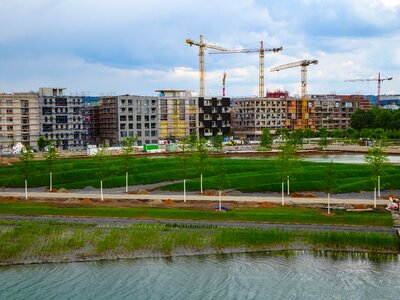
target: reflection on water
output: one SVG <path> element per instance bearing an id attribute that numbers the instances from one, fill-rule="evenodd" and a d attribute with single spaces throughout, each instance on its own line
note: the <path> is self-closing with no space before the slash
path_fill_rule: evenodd
<path id="1" fill-rule="evenodd" d="M 328 162 L 332 161 L 335 163 L 349 163 L 362 164 L 366 163 L 365 160 L 365 155 L 361 154 L 340 154 L 336 155 L 307 155 L 303 156 L 303 160 L 313 162 Z M 390 155 L 386 157 L 388 158 L 390 163 L 395 163 L 400 164 L 400 156 Z"/>
<path id="2" fill-rule="evenodd" d="M 322 252 L 284 252 L 280 254 L 264 253 L 178 257 L 170 259 L 145 259 L 104 262 L 77 263 L 0 267 L 0 299 L 6 299 L 217 299 L 399 299 L 400 287 L 397 282 L 400 271 L 400 263 L 398 255 L 375 255 Z"/>

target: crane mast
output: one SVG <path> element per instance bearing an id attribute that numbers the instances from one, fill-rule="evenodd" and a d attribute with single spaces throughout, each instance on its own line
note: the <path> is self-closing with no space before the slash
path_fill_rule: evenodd
<path id="1" fill-rule="evenodd" d="M 256 52 L 259 53 L 259 98 L 264 97 L 264 60 L 265 52 L 278 52 L 283 50 L 282 46 L 278 48 L 265 49 L 263 43 L 263 41 L 260 41 L 260 48 L 258 49 L 236 49 L 228 50 L 210 51 L 210 54 L 226 54 L 247 53 L 252 53 Z"/>
<path id="2" fill-rule="evenodd" d="M 368 79 L 359 79 L 345 80 L 345 82 L 349 82 L 366 81 L 377 81 L 378 87 L 377 93 L 378 99 L 378 101 L 377 106 L 380 107 L 380 99 L 381 83 L 386 80 L 389 81 L 393 79 L 393 77 L 385 78 L 381 78 L 381 74 L 379 72 L 378 74 L 378 78 Z"/>
<path id="3" fill-rule="evenodd" d="M 196 42 L 190 39 L 186 39 L 186 43 L 190 45 L 191 46 L 195 46 L 199 47 L 199 68 L 200 86 L 199 97 L 204 97 L 205 84 L 204 83 L 205 74 L 204 57 L 204 53 L 206 48 L 214 49 L 217 50 L 221 51 L 225 51 L 226 49 L 222 47 L 204 42 L 203 39 L 203 35 L 200 35 L 200 41 Z"/>
<path id="4" fill-rule="evenodd" d="M 318 60 L 313 59 L 315 60 L 304 60 L 291 63 L 282 65 L 275 67 L 270 70 L 271 72 L 276 71 L 297 67 L 301 67 L 301 97 L 302 101 L 301 120 L 301 125 L 302 129 L 308 128 L 308 121 L 309 117 L 308 116 L 307 93 L 307 67 L 312 64 L 318 64 Z"/>

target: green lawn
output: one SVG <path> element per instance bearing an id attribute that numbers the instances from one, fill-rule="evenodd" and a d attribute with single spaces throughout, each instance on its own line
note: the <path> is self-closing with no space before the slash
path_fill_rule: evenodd
<path id="1" fill-rule="evenodd" d="M 56 215 L 79 216 L 140 218 L 190 220 L 210 220 L 233 221 L 271 222 L 280 223 L 319 224 L 356 225 L 381 226 L 390 227 L 393 225 L 391 214 L 385 211 L 378 211 L 358 213 L 342 211 L 335 211 L 333 215 L 327 216 L 325 211 L 317 209 L 293 207 L 284 207 L 249 209 L 243 209 L 231 210 L 224 213 L 220 213 L 212 211 L 206 211 L 182 209 L 141 207 L 137 208 L 125 208 L 95 207 L 81 206 L 72 208 L 64 207 L 58 207 L 53 205 L 28 203 L 0 203 L 0 214 L 29 215 Z"/>
<path id="2" fill-rule="evenodd" d="M 225 159 L 226 177 L 226 188 L 232 188 L 246 192 L 279 191 L 281 187 L 278 163 L 272 159 Z M 98 167 L 95 160 L 91 158 L 83 159 L 60 159 L 55 162 L 53 173 L 53 184 L 55 188 L 82 188 L 89 186 L 99 188 Z M 183 179 L 182 163 L 176 156 L 166 158 L 135 158 L 133 167 L 130 173 L 129 179 L 130 185 L 155 183 L 166 181 Z M 368 190 L 373 190 L 374 186 L 371 171 L 368 165 L 354 164 L 335 164 L 336 174 L 336 187 L 333 192 L 346 192 Z M 327 164 L 300 161 L 290 172 L 291 184 L 291 191 L 311 191 L 323 190 L 326 184 L 326 174 Z M 103 187 L 117 187 L 125 185 L 125 175 L 124 160 L 120 158 L 113 158 L 108 161 Z M 20 163 L 12 166 L 0 166 L 0 187 L 23 187 L 24 183 Z M 49 172 L 45 161 L 34 161 L 28 180 L 29 187 L 49 186 Z M 400 166 L 389 166 L 381 179 L 383 189 L 400 189 Z M 204 180 L 203 184 L 205 189 L 217 189 L 217 173 L 213 166 L 218 166 L 217 158 L 208 158 L 207 167 L 203 174 Z M 199 174 L 194 162 L 189 162 L 189 167 L 187 171 L 187 190 L 200 190 Z M 166 190 L 183 190 L 183 183 L 176 183 L 162 188 Z"/>

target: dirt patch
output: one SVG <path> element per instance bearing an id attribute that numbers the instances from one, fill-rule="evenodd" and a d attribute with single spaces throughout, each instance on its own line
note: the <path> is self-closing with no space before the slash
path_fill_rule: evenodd
<path id="1" fill-rule="evenodd" d="M 62 202 L 64 204 L 80 204 L 80 201 L 78 199 L 74 198 L 70 198 Z"/>
<path id="2" fill-rule="evenodd" d="M 395 198 L 399 199 L 399 196 L 392 194 L 384 196 L 383 197 L 383 194 L 381 198 L 387 200 L 389 200 L 389 198 L 393 198 L 391 199 Z"/>
<path id="3" fill-rule="evenodd" d="M 0 166 L 10 166 L 18 162 L 20 160 L 17 158 L 13 158 L 15 157 L 10 158 L 6 157 L 0 157 Z"/>
<path id="4" fill-rule="evenodd" d="M 80 204 L 89 205 L 93 204 L 93 201 L 90 199 L 87 198 L 79 200 L 79 202 Z"/>
<path id="5" fill-rule="evenodd" d="M 317 196 L 316 194 L 309 192 L 302 193 L 300 192 L 293 192 L 295 193 L 291 193 L 290 196 L 294 198 L 298 198 L 302 197 L 309 198 L 316 198 Z"/>
<path id="6" fill-rule="evenodd" d="M 261 208 L 269 208 L 273 207 L 273 204 L 269 202 L 266 202 L 268 201 L 262 203 L 258 206 Z"/>
<path id="7" fill-rule="evenodd" d="M 15 202 L 17 201 L 16 197 L 0 197 L 0 202 Z"/>
<path id="8" fill-rule="evenodd" d="M 329 215 L 327 212 L 324 212 L 320 214 L 323 216 L 330 217 L 335 216 L 335 213 L 331 211 Z"/>
<path id="9" fill-rule="evenodd" d="M 139 189 L 141 190 L 129 191 L 128 194 L 138 194 L 145 195 L 149 194 L 149 191 L 145 189 Z"/>
<path id="10" fill-rule="evenodd" d="M 219 196 L 219 191 L 211 190 L 206 190 L 208 191 L 203 191 L 203 194 L 201 195 L 206 196 Z M 227 194 L 226 192 L 222 191 L 221 194 L 221 196 L 226 196 Z"/>
<path id="11" fill-rule="evenodd" d="M 354 204 L 352 208 L 355 209 L 367 209 L 371 207 L 369 205 L 357 204 L 355 206 Z"/>
<path id="12" fill-rule="evenodd" d="M 70 191 L 66 190 L 68 189 L 62 188 L 58 190 L 57 189 L 57 193 L 67 193 Z"/>
<path id="13" fill-rule="evenodd" d="M 59 190 L 54 188 L 48 191 L 52 193 L 57 193 L 58 191 Z"/>
<path id="14" fill-rule="evenodd" d="M 163 200 L 163 205 L 168 206 L 175 206 L 176 204 L 176 202 L 170 199 L 165 199 L 167 200 Z"/>
<path id="15" fill-rule="evenodd" d="M 148 202 L 148 205 L 151 206 L 159 206 L 163 204 L 163 201 L 158 199 L 156 200 L 155 200 Z"/>

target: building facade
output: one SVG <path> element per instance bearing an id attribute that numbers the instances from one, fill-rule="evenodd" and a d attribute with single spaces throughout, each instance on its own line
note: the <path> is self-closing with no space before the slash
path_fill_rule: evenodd
<path id="1" fill-rule="evenodd" d="M 58 148 L 65 150 L 81 149 L 86 146 L 84 141 L 86 140 L 86 131 L 83 124 L 84 120 L 82 115 L 84 106 L 81 96 L 68 96 L 64 95 L 64 88 L 39 88 L 39 95 L 40 127 L 40 135 L 45 137 L 50 140 L 54 141 Z"/>
<path id="2" fill-rule="evenodd" d="M 209 98 L 200 97 L 198 100 L 198 118 L 199 122 L 198 129 L 198 136 L 207 138 L 212 136 L 221 135 L 225 137 L 231 133 L 231 126 L 230 103 L 230 98 L 222 97 L 224 98 Z"/>
<path id="3" fill-rule="evenodd" d="M 141 146 L 145 144 L 158 144 L 158 101 L 157 97 L 149 97 L 125 95 L 123 96 L 118 96 L 118 143 L 121 144 L 122 140 L 128 137 L 137 137 L 137 146 Z"/>
<path id="4" fill-rule="evenodd" d="M 91 121 L 98 124 L 98 128 L 99 136 L 94 139 L 98 142 L 96 144 L 100 146 L 119 146 L 119 139 L 118 116 L 118 96 L 104 96 L 100 98 L 98 113 L 98 121 Z"/>
<path id="5" fill-rule="evenodd" d="M 179 139 L 187 136 L 192 133 L 199 134 L 198 115 L 198 99 L 191 96 L 191 92 L 186 90 L 158 90 L 159 94 L 158 101 L 159 125 L 159 139 L 166 139 L 172 136 Z"/>
<path id="6" fill-rule="evenodd" d="M 236 98 L 234 104 L 232 111 L 232 130 L 235 138 L 245 137 L 251 141 L 255 141 L 260 139 L 263 129 L 268 128 L 273 134 L 278 129 L 286 127 L 287 99 L 277 98 Z"/>
<path id="7" fill-rule="evenodd" d="M 367 101 L 364 96 L 356 95 L 311 95 L 311 99 L 314 103 L 315 110 L 314 117 L 315 129 L 319 129 L 324 128 L 328 130 L 339 129 L 347 129 L 350 125 L 352 114 L 358 109 L 366 109 L 370 108 Z"/>
<path id="8" fill-rule="evenodd" d="M 30 146 L 36 148 L 39 137 L 39 101 L 37 93 L 15 93 L 11 94 L 0 94 L 0 148 L 10 148 L 16 143 L 20 142 L 26 146 Z"/>

